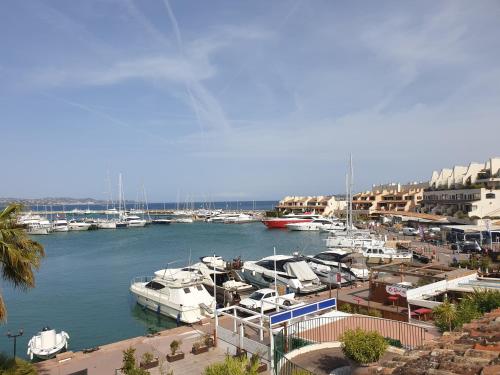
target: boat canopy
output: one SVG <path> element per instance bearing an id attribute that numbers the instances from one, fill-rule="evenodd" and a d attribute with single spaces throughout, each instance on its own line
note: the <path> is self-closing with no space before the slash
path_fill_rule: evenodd
<path id="1" fill-rule="evenodd" d="M 301 281 L 310 281 L 315 280 L 318 278 L 305 261 L 300 261 L 298 262 L 293 262 L 285 264 L 284 268 L 286 269 L 287 273 L 291 274 L 298 278 Z"/>

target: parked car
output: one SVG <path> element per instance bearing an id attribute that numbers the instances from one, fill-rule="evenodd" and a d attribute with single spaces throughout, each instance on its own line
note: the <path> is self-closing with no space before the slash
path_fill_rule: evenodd
<path id="1" fill-rule="evenodd" d="M 461 252 L 468 253 L 477 253 L 482 252 L 482 249 L 480 245 L 475 241 L 460 241 L 462 242 L 457 242 L 452 244 L 451 247 L 452 250 L 457 250 Z"/>
<path id="2" fill-rule="evenodd" d="M 419 234 L 419 230 L 411 227 L 404 227 L 402 231 L 403 235 L 410 236 L 415 236 Z"/>
<path id="3" fill-rule="evenodd" d="M 278 304 L 281 306 L 290 306 L 294 301 L 295 293 L 291 293 L 279 296 L 276 296 L 275 290 L 269 288 L 265 288 L 254 291 L 249 297 L 245 298 L 240 301 L 239 305 L 245 308 L 252 310 L 260 311 L 262 305 L 263 312 L 276 309 L 277 306 L 274 304 Z"/>

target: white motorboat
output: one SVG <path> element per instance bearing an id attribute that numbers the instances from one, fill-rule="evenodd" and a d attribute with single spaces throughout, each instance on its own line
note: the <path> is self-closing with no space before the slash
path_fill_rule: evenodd
<path id="1" fill-rule="evenodd" d="M 57 219 L 53 221 L 52 230 L 55 232 L 68 232 L 69 229 L 67 220 L 65 219 Z"/>
<path id="2" fill-rule="evenodd" d="M 369 271 L 366 265 L 365 259 L 361 256 L 354 253 L 345 251 L 340 249 L 334 250 L 327 250 L 312 256 L 312 255 L 307 256 L 308 263 L 315 273 L 321 278 L 319 271 L 323 276 L 325 271 L 329 271 L 332 269 L 337 272 L 339 269 L 346 274 L 348 279 L 352 280 L 355 279 L 366 280 L 369 276 Z"/>
<path id="3" fill-rule="evenodd" d="M 127 215 L 123 217 L 123 221 L 128 224 L 126 225 L 129 227 L 144 227 L 146 224 L 147 223 L 145 219 L 141 219 L 139 216 L 133 215 Z"/>
<path id="4" fill-rule="evenodd" d="M 188 324 L 199 322 L 202 318 L 212 317 L 216 306 L 215 298 L 210 295 L 203 285 L 203 277 L 197 273 L 180 269 L 163 269 L 155 272 L 155 277 L 140 277 L 133 280 L 130 287 L 130 291 L 137 299 L 137 303 L 148 309 Z"/>
<path id="5" fill-rule="evenodd" d="M 164 218 L 156 218 L 158 219 L 153 219 L 152 222 L 154 224 L 168 225 L 171 224 L 172 220 Z"/>
<path id="6" fill-rule="evenodd" d="M 304 259 L 301 257 L 285 255 L 277 255 L 264 258 L 258 261 L 244 261 L 242 270 L 238 272 L 245 281 L 259 288 L 264 288 L 268 287 L 275 282 L 276 275 L 276 283 L 288 287 L 290 291 L 300 294 L 314 293 L 326 288 L 320 281 L 317 275 L 311 269 Z"/>
<path id="7" fill-rule="evenodd" d="M 198 272 L 203 278 L 203 283 L 209 292 L 209 293 L 213 295 L 214 287 L 214 279 L 215 281 L 215 292 L 219 301 L 223 301 L 224 305 L 231 302 L 232 299 L 236 298 L 236 294 L 240 296 L 243 294 L 247 294 L 249 291 L 253 290 L 253 286 L 244 282 L 236 272 L 224 268 L 216 267 L 209 267 L 206 263 L 200 262 L 187 267 L 182 269 L 186 271 Z"/>
<path id="8" fill-rule="evenodd" d="M 231 216 L 224 219 L 223 222 L 225 224 L 240 224 L 256 222 L 257 221 L 253 216 L 246 214 L 242 213 L 240 214 L 235 216 Z"/>
<path id="9" fill-rule="evenodd" d="M 362 233 L 360 234 L 354 234 L 346 236 L 332 236 L 326 239 L 326 246 L 329 248 L 359 248 L 375 246 L 384 246 L 385 242 L 384 240 L 379 239 L 371 237 L 369 234 Z"/>
<path id="10" fill-rule="evenodd" d="M 40 359 L 46 359 L 54 357 L 59 353 L 66 350 L 68 346 L 69 335 L 64 330 L 56 334 L 56 330 L 46 327 L 36 335 L 32 337 L 28 343 L 27 355 L 32 359 L 36 357 Z"/>
<path id="11" fill-rule="evenodd" d="M 413 253 L 410 251 L 400 251 L 392 248 L 388 248 L 383 246 L 372 246 L 361 249 L 361 254 L 367 258 L 367 263 L 381 263 L 404 262 L 410 262 L 413 258 Z"/>
<path id="12" fill-rule="evenodd" d="M 89 229 L 91 226 L 91 224 L 86 222 L 74 220 L 70 220 L 70 221 L 68 224 L 68 230 L 71 231 L 84 231 L 89 230 Z"/>
<path id="13" fill-rule="evenodd" d="M 97 222 L 97 228 L 100 229 L 116 229 L 117 225 L 116 226 L 116 221 L 114 220 L 98 219 Z"/>
<path id="14" fill-rule="evenodd" d="M 192 218 L 190 217 L 179 217 L 173 220 L 175 221 L 173 222 L 178 223 L 192 223 L 194 222 Z"/>
<path id="15" fill-rule="evenodd" d="M 48 235 L 51 231 L 51 229 L 49 227 L 43 226 L 39 223 L 35 223 L 28 225 L 27 232 L 32 235 Z"/>
<path id="16" fill-rule="evenodd" d="M 116 208 L 112 208 L 110 209 L 106 209 L 104 212 L 104 214 L 109 215 L 118 215 L 119 213 L 119 212 Z"/>
<path id="17" fill-rule="evenodd" d="M 286 224 L 286 228 L 292 231 L 319 231 L 323 229 L 326 230 L 341 230 L 345 229 L 345 225 L 341 221 L 337 219 L 321 218 L 316 218 L 309 222 L 305 222 L 293 223 Z"/>
<path id="18" fill-rule="evenodd" d="M 38 214 L 34 214 L 30 212 L 19 217 L 17 221 L 19 225 L 21 225 L 27 227 L 27 228 L 32 225 L 38 226 L 45 227 L 50 229 L 51 225 L 50 221 L 46 218 Z"/>

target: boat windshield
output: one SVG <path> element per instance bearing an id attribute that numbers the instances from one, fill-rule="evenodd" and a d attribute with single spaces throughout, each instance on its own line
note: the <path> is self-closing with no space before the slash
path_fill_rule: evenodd
<path id="1" fill-rule="evenodd" d="M 159 283 L 155 281 L 151 281 L 145 285 L 146 288 L 155 290 L 159 290 L 165 288 L 165 286 L 160 283 Z"/>
<path id="2" fill-rule="evenodd" d="M 249 297 L 251 299 L 260 301 L 263 298 L 264 294 L 260 292 L 256 291 L 257 292 L 253 292 Z"/>

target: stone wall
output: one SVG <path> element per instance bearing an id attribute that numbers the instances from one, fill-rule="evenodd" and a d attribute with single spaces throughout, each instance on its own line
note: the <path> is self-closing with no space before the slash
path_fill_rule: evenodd
<path id="1" fill-rule="evenodd" d="M 452 375 L 456 374 L 465 375 L 500 375 L 500 308 L 490 313 L 486 314 L 481 318 L 463 326 L 462 332 L 446 333 L 434 341 L 427 342 L 420 350 L 410 351 L 403 355 L 395 357 L 390 361 L 382 363 L 382 366 L 374 369 L 373 373 L 381 375 L 422 375 L 426 374 L 443 375 Z"/>

